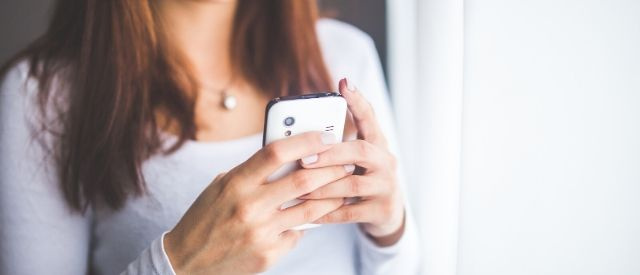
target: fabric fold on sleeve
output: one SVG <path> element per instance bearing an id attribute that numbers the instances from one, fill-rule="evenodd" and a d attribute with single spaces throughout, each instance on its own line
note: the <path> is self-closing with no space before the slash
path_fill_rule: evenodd
<path id="1" fill-rule="evenodd" d="M 380 247 L 368 237 L 366 233 L 358 229 L 356 235 L 360 258 L 360 274 L 368 275 L 377 274 L 415 274 L 418 272 L 419 250 L 418 233 L 413 219 L 410 215 L 406 215 L 405 226 L 403 235 L 398 242 L 390 246 Z"/>
<path id="2" fill-rule="evenodd" d="M 144 250 L 134 262 L 130 263 L 126 270 L 120 275 L 139 275 L 146 274 L 169 275 L 175 275 L 173 268 L 167 255 L 164 248 L 164 238 L 167 233 L 167 231 L 151 243 L 150 247 Z"/>

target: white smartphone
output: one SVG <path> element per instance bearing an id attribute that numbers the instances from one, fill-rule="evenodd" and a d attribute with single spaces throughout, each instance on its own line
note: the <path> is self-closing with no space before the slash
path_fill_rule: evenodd
<path id="1" fill-rule="evenodd" d="M 347 111 L 347 104 L 344 98 L 340 94 L 331 92 L 326 92 L 293 96 L 279 97 L 271 100 L 266 107 L 265 121 L 263 137 L 263 147 L 274 141 L 282 139 L 298 134 L 311 131 L 322 131 L 334 134 L 337 141 L 342 141 Z M 268 178 L 268 181 L 274 181 L 283 177 L 300 167 L 296 161 L 285 164 L 281 167 Z M 282 210 L 298 204 L 303 201 L 297 199 L 285 203 L 281 207 Z M 320 226 L 316 224 L 306 224 L 293 228 L 295 230 L 302 230 Z"/>

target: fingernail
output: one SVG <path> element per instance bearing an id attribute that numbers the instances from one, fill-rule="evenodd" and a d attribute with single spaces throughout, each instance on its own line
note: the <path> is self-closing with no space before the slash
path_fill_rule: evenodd
<path id="1" fill-rule="evenodd" d="M 323 144 L 328 145 L 337 143 L 337 140 L 334 134 L 332 133 L 327 132 L 323 132 L 321 136 L 321 140 Z"/>
<path id="2" fill-rule="evenodd" d="M 352 173 L 355 169 L 355 165 L 353 164 L 346 164 L 348 165 L 344 165 L 344 169 L 345 169 L 347 173 Z"/>
<path id="3" fill-rule="evenodd" d="M 306 165 L 314 163 L 318 160 L 318 156 L 319 155 L 316 154 L 312 155 L 304 157 L 301 159 L 302 163 Z"/>

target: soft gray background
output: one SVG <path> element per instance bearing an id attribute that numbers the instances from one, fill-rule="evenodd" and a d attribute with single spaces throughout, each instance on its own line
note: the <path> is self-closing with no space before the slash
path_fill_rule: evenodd
<path id="1" fill-rule="evenodd" d="M 5 62 L 9 57 L 24 47 L 45 30 L 52 0 L 0 0 L 0 64 Z M 370 34 L 376 43 L 383 65 L 386 63 L 385 0 L 320 0 L 319 3 L 323 10 L 323 15 L 334 17 L 357 26 Z"/>
<path id="2" fill-rule="evenodd" d="M 50 5 L 53 0 L 1 0 L 0 5 L 0 63 L 4 63 L 9 57 L 27 45 L 27 44 L 44 31 L 46 24 Z"/>

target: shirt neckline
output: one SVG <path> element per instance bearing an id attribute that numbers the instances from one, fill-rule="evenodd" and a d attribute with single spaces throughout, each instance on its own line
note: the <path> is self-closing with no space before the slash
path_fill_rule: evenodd
<path id="1" fill-rule="evenodd" d="M 186 148 L 207 149 L 228 149 L 234 148 L 234 150 L 239 146 L 246 146 L 256 144 L 262 145 L 261 141 L 263 134 L 260 132 L 232 139 L 216 141 L 210 141 L 186 140 L 182 146 L 183 147 L 177 150 L 180 151 Z M 174 135 L 167 133 L 163 133 L 169 146 L 173 144 L 178 138 Z"/>

